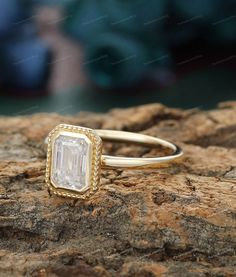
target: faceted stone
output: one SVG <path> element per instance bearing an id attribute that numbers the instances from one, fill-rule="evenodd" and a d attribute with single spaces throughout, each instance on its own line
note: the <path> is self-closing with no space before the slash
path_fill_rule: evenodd
<path id="1" fill-rule="evenodd" d="M 71 131 L 66 134 L 62 134 L 57 137 L 54 142 L 53 149 L 51 176 L 52 181 L 54 185 L 58 188 L 70 189 L 71 190 L 82 191 L 88 188 L 89 184 L 89 180 L 88 176 L 90 156 L 90 151 L 89 144 L 83 136 L 79 137 L 77 133 L 75 137 Z"/>

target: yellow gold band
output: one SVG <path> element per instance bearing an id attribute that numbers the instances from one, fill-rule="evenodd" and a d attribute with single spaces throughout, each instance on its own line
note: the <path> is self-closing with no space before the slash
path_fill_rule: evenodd
<path id="1" fill-rule="evenodd" d="M 112 156 L 106 155 L 102 155 L 102 166 L 105 167 L 117 168 L 118 167 L 126 168 L 130 168 L 149 167 L 147 166 L 155 167 L 155 165 L 159 165 L 161 163 L 165 163 L 173 160 L 183 155 L 183 151 L 176 145 L 165 140 L 158 138 L 142 134 L 123 131 L 109 130 L 95 130 L 98 135 L 100 136 L 102 140 L 106 141 L 121 142 L 125 142 L 139 144 L 144 146 L 153 147 L 163 146 L 168 148 L 172 150 L 172 154 L 166 156 L 150 158 L 123 157 Z"/>

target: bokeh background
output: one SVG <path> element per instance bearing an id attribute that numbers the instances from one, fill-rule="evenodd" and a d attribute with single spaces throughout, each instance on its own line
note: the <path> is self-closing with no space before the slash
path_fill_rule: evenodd
<path id="1" fill-rule="evenodd" d="M 218 101 L 236 100 L 236 0 L 126 0 L 0 0 L 0 114 L 13 115 L 20 115 L 38 112 L 56 112 L 64 114 L 72 114 L 81 111 L 95 111 L 102 112 L 114 107 L 124 107 L 154 102 L 161 102 L 170 106 L 188 108 L 209 108 L 215 106 Z"/>

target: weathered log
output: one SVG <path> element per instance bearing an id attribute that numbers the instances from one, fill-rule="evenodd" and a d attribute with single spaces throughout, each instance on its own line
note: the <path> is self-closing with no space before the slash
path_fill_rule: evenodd
<path id="1" fill-rule="evenodd" d="M 208 111 L 175 109 L 156 104 L 122 110 L 117 109 L 105 114 L 81 113 L 75 116 L 61 116 L 57 114 L 37 114 L 30 116 L 8 117 L 0 117 L 0 276 L 68 276 L 99 277 L 120 276 L 124 277 L 167 276 L 235 276 L 236 222 L 235 208 L 236 204 L 235 186 L 236 182 L 236 102 L 227 102 L 219 105 L 217 109 Z M 144 133 L 170 140 L 181 145 L 185 152 L 183 158 L 167 167 L 150 170 L 102 170 L 102 188 L 92 199 L 75 203 L 71 200 L 48 195 L 44 182 L 45 164 L 45 153 L 44 139 L 49 131 L 60 122 L 96 128 L 118 129 Z M 108 152 L 118 155 L 156 155 L 160 150 L 148 150 L 133 146 L 109 144 L 106 148 Z"/>

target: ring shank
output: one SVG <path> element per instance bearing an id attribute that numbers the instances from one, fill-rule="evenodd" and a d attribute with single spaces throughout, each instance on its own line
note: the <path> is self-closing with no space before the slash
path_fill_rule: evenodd
<path id="1" fill-rule="evenodd" d="M 146 146 L 151 147 L 163 146 L 172 150 L 172 154 L 166 156 L 150 158 L 144 158 L 122 157 L 112 156 L 106 155 L 102 155 L 102 165 L 105 167 L 110 167 L 114 168 L 119 167 L 126 167 L 132 168 L 147 167 L 149 166 L 154 167 L 159 164 L 169 162 L 183 155 L 183 151 L 176 145 L 172 143 L 162 139 L 142 134 L 123 131 L 111 130 L 96 130 L 96 132 L 102 139 L 106 141 L 121 142 L 126 142 L 138 144 Z"/>

